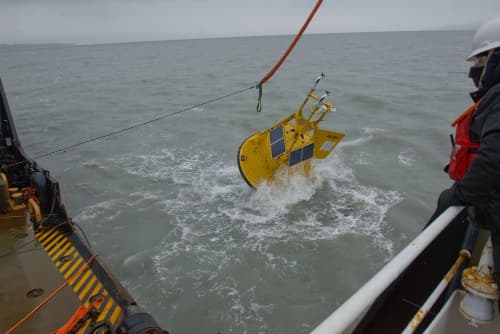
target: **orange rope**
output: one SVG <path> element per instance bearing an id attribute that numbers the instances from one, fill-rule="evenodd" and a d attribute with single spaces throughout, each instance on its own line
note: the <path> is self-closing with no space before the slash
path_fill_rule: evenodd
<path id="1" fill-rule="evenodd" d="M 260 83 L 261 85 L 270 79 L 278 69 L 284 62 L 299 40 L 322 3 L 322 0 L 318 0 L 315 6 L 311 12 L 300 30 L 281 58 L 269 72 L 261 79 Z"/>
<path id="2" fill-rule="evenodd" d="M 95 253 L 89 259 L 86 263 L 86 266 L 82 266 L 77 272 L 56 289 L 31 311 L 24 317 L 14 325 L 8 330 L 7 330 L 5 334 L 12 334 L 14 331 L 31 317 L 53 298 L 69 284 L 69 282 L 75 278 L 83 272 L 83 270 L 87 269 L 89 265 L 99 254 Z"/>
<path id="3" fill-rule="evenodd" d="M 84 305 L 78 308 L 67 322 L 57 330 L 52 332 L 51 334 L 64 334 L 73 333 L 76 331 L 75 328 L 81 321 L 87 321 L 92 318 L 87 318 L 92 310 L 96 311 L 103 302 L 105 298 L 101 297 L 97 297 L 92 303 L 87 306 Z"/>

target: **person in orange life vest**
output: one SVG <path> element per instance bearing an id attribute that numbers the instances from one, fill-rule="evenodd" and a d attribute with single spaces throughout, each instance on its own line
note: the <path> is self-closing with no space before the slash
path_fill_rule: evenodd
<path id="1" fill-rule="evenodd" d="M 448 206 L 459 205 L 475 207 L 475 219 L 480 226 L 491 231 L 494 261 L 498 274 L 496 275 L 497 285 L 500 286 L 500 17 L 483 23 L 474 35 L 472 43 L 472 52 L 466 60 L 474 62 L 468 73 L 478 90 L 470 94 L 476 104 L 472 112 L 458 121 L 456 143 L 460 140 L 471 145 L 474 149 L 467 148 L 464 152 L 462 145 L 454 145 L 450 161 L 448 172 L 451 178 L 455 180 L 451 188 L 444 190 L 439 197 L 438 206 L 429 222 L 433 222 Z M 460 126 L 464 131 L 460 133 Z"/>

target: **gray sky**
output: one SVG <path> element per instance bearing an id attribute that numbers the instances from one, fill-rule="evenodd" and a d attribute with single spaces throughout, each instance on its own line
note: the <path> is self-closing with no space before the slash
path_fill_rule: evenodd
<path id="1" fill-rule="evenodd" d="M 176 39 L 258 35 L 295 34 L 299 29 L 317 0 L 124 0 L 0 0 L 0 43 L 100 43 Z M 500 16 L 500 0 L 324 0 L 316 16 L 306 32 L 313 33 L 402 30 L 463 29 L 475 29 L 479 23 L 495 16 Z"/>

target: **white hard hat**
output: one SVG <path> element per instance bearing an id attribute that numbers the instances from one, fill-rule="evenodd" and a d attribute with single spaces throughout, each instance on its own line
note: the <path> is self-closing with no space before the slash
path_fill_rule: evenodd
<path id="1" fill-rule="evenodd" d="M 500 47 L 500 17 L 493 19 L 486 22 L 481 25 L 476 32 L 472 40 L 472 52 L 467 59 L 469 62 L 475 56 L 485 51 L 499 47 Z"/>

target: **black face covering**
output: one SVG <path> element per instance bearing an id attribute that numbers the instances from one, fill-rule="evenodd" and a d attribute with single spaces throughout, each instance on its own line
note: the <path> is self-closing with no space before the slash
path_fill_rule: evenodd
<path id="1" fill-rule="evenodd" d="M 490 56 L 486 65 L 486 68 L 481 79 L 481 75 L 483 71 L 483 67 L 471 67 L 469 74 L 469 77 L 473 80 L 475 85 L 480 89 L 470 94 L 473 100 L 476 102 L 484 96 L 488 91 L 492 87 L 496 84 L 500 82 L 500 50 L 498 47 Z"/>
<path id="2" fill-rule="evenodd" d="M 479 88 L 479 84 L 484 67 L 482 66 L 480 67 L 471 67 L 469 73 L 469 78 L 471 78 L 473 80 L 474 84 L 477 88 Z"/>

